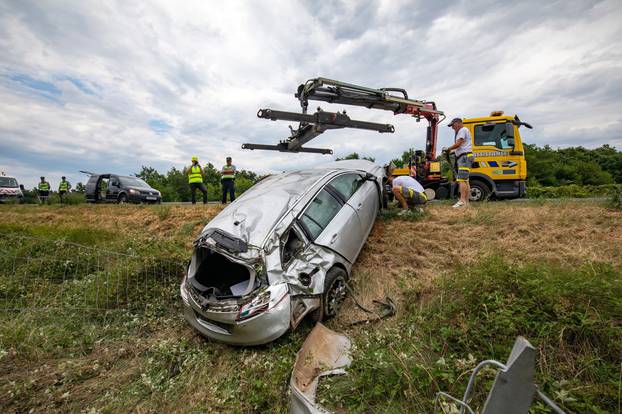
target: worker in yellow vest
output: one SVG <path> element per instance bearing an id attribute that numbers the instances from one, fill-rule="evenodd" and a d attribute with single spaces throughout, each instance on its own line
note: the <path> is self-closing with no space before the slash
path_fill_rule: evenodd
<path id="1" fill-rule="evenodd" d="M 65 176 L 62 176 L 61 182 L 59 184 L 58 192 L 61 204 L 62 203 L 64 203 L 66 195 L 69 191 L 71 187 L 71 184 L 67 181 Z"/>
<path id="2" fill-rule="evenodd" d="M 43 204 L 47 202 L 49 197 L 49 193 L 51 188 L 50 184 L 45 179 L 45 177 L 41 176 L 37 187 L 37 191 L 40 203 Z"/>
<path id="3" fill-rule="evenodd" d="M 196 204 L 196 190 L 198 189 L 202 192 L 203 196 L 203 204 L 207 204 L 207 190 L 203 182 L 203 170 L 198 161 L 198 157 L 193 155 L 192 159 L 192 163 L 190 167 L 186 168 L 186 172 L 191 191 L 191 198 L 192 204 Z"/>
<path id="4" fill-rule="evenodd" d="M 226 165 L 223 166 L 221 170 L 222 201 L 222 204 L 226 204 L 227 194 L 228 192 L 231 203 L 235 200 L 235 188 L 234 184 L 235 180 L 235 176 L 237 171 L 235 165 L 232 164 L 232 158 L 227 156 L 226 161 Z"/>

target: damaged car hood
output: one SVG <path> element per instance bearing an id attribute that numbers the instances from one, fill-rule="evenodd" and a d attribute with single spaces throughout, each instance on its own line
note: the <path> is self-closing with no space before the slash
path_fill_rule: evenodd
<path id="1" fill-rule="evenodd" d="M 251 245 L 260 247 L 269 232 L 280 218 L 289 211 L 301 197 L 314 187 L 318 180 L 328 173 L 324 170 L 309 170 L 292 172 L 268 177 L 263 180 L 244 193 L 208 223 L 204 229 L 203 233 L 211 228 L 218 228 L 238 238 Z"/>

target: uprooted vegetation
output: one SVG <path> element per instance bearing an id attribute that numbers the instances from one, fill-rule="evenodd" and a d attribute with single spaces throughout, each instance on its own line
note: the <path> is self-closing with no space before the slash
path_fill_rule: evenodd
<path id="1" fill-rule="evenodd" d="M 347 333 L 354 345 L 353 363 L 347 376 L 322 381 L 318 402 L 350 412 L 429 412 L 435 392 L 442 389 L 461 396 L 475 361 L 493 357 L 505 362 L 516 335 L 523 334 L 538 348 L 538 380 L 545 392 L 569 412 L 616 412 L 618 405 L 622 342 L 620 320 L 622 313 L 622 213 L 599 204 L 538 202 L 521 204 L 486 203 L 467 211 L 454 211 L 444 205 L 429 206 L 425 216 L 406 219 L 389 215 L 378 221 L 353 271 L 352 285 L 364 303 L 389 295 L 398 302 L 398 315 L 379 324 L 348 327 L 347 323 L 364 317 L 349 300 L 340 316 L 327 324 L 332 329 Z M 144 283 L 144 265 L 104 260 L 106 269 L 97 268 L 87 251 L 65 243 L 47 244 L 40 240 L 52 238 L 153 259 L 157 263 L 184 262 L 189 259 L 191 242 L 219 206 L 176 206 L 165 209 L 141 206 L 2 206 L 2 235 L 30 237 L 28 244 L 0 244 L 8 255 L 29 252 L 37 258 L 54 257 L 56 266 L 43 266 L 35 260 L 16 263 L 20 275 L 45 276 L 45 284 L 28 284 L 26 289 L 14 285 L 13 270 L 0 270 L 0 299 L 12 299 L 17 310 L 0 313 L 0 411 L 187 412 L 287 412 L 288 382 L 295 356 L 312 325 L 309 321 L 269 346 L 253 348 L 235 348 L 203 340 L 184 322 L 179 305 L 177 271 L 169 272 L 170 283 L 154 283 L 124 299 L 119 281 Z M 486 381 L 478 382 L 476 401 L 481 401 L 493 374 L 486 373 Z M 103 279 L 104 285 L 92 284 L 97 271 L 124 278 Z M 35 299 L 42 310 L 20 306 Z M 90 310 L 69 306 L 79 298 Z M 130 271 L 117 272 L 119 265 Z"/>

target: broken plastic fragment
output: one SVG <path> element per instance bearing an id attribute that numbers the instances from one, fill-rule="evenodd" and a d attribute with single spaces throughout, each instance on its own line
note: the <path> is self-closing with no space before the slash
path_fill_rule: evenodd
<path id="1" fill-rule="evenodd" d="M 349 355 L 351 342 L 345 335 L 334 332 L 318 322 L 305 341 L 297 355 L 290 382 L 291 397 L 290 402 L 290 413 L 295 414 L 326 414 L 330 412 L 316 404 L 315 400 L 319 378 L 326 375 L 345 374 L 345 367 L 349 366 L 351 362 Z"/>

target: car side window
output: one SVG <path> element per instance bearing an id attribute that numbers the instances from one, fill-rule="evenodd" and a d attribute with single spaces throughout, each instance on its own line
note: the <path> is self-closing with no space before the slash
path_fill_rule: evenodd
<path id="1" fill-rule="evenodd" d="M 344 202 L 350 199 L 351 196 L 360 188 L 364 181 L 360 175 L 356 174 L 345 174 L 337 177 L 332 180 L 329 184 L 342 198 Z"/>
<path id="2" fill-rule="evenodd" d="M 324 188 L 313 200 L 300 218 L 300 222 L 302 225 L 310 240 L 315 240 L 338 212 L 341 208 L 341 203 Z"/>

